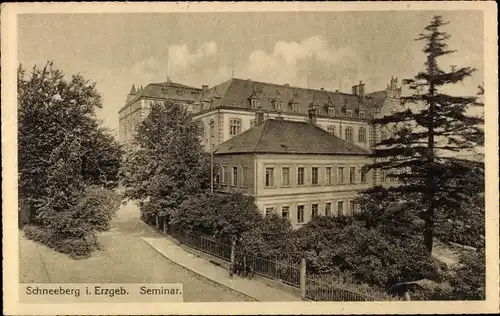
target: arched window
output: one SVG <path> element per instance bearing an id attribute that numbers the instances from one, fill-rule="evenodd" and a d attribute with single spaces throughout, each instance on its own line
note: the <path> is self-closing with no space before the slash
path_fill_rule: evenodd
<path id="1" fill-rule="evenodd" d="M 351 141 L 352 143 L 353 137 L 353 131 L 352 127 L 346 127 L 345 130 L 345 138 L 347 141 Z"/>
<path id="2" fill-rule="evenodd" d="M 363 143 L 367 142 L 366 141 L 366 132 L 365 128 L 361 127 L 359 130 L 358 135 L 358 142 Z"/>

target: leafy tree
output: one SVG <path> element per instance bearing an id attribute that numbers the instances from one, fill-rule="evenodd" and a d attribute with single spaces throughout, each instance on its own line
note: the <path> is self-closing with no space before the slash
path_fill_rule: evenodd
<path id="1" fill-rule="evenodd" d="M 109 226 L 111 215 L 115 212 L 119 198 L 114 192 L 103 189 L 115 187 L 122 151 L 120 147 L 107 130 L 101 127 L 95 113 L 95 108 L 101 107 L 101 98 L 93 85 L 79 75 L 74 75 L 68 80 L 61 71 L 53 68 L 52 63 L 47 63 L 41 70 L 35 66 L 28 77 L 21 65 L 18 69 L 18 121 L 19 191 L 23 206 L 28 205 L 30 216 L 25 232 L 27 237 L 43 243 L 59 251 L 79 257 L 87 255 L 98 246 L 95 232 L 106 230 Z"/>
<path id="2" fill-rule="evenodd" d="M 123 183 L 126 189 L 124 194 L 129 198 L 137 200 L 144 211 L 149 214 L 157 214 L 161 216 L 174 212 L 187 197 L 197 194 L 207 189 L 209 184 L 209 157 L 202 149 L 199 139 L 200 130 L 198 122 L 194 121 L 184 109 L 170 102 L 160 102 L 153 105 L 149 114 L 143 122 L 138 126 L 133 145 L 126 157 L 121 173 Z"/>
<path id="3" fill-rule="evenodd" d="M 213 194 L 204 193 L 199 195 L 195 195 L 188 197 L 172 215 L 171 224 L 184 229 L 213 236 L 225 242 L 230 242 L 234 236 L 238 242 L 244 233 L 252 230 L 261 225 L 262 221 L 262 217 L 251 196 L 245 196 L 239 193 Z"/>
<path id="4" fill-rule="evenodd" d="M 244 252 L 256 256 L 274 259 L 279 259 L 292 258 L 296 252 L 294 243 L 293 242 L 293 229 L 289 220 L 281 217 L 277 213 L 273 213 L 263 218 L 260 225 L 255 226 L 252 230 L 245 231 L 242 235 L 240 244 Z"/>
<path id="5" fill-rule="evenodd" d="M 53 63 L 47 63 L 42 69 L 34 67 L 28 77 L 21 64 L 18 69 L 18 129 L 19 187 L 20 195 L 29 207 L 31 216 L 30 221 L 34 224 L 40 224 L 46 214 L 40 217 L 40 212 L 50 209 L 56 213 L 77 203 L 77 198 L 87 185 L 94 184 L 112 187 L 116 185 L 117 174 L 122 152 L 120 147 L 107 130 L 99 126 L 94 109 L 102 107 L 101 97 L 95 88 L 95 84 L 87 81 L 80 75 L 74 75 L 67 79 L 61 71 L 53 68 Z"/>
<path id="6" fill-rule="evenodd" d="M 418 208 L 414 210 L 424 222 L 423 233 L 423 242 L 429 254 L 432 252 L 436 215 L 446 209 L 456 209 L 463 204 L 470 204 L 471 189 L 484 189 L 484 183 L 470 183 L 465 176 L 471 168 L 478 169 L 484 168 L 481 162 L 457 156 L 467 151 L 474 151 L 483 141 L 482 118 L 467 113 L 470 106 L 482 105 L 475 96 L 455 96 L 446 94 L 446 85 L 459 83 L 474 73 L 474 69 L 468 67 L 458 68 L 454 66 L 449 70 L 442 69 L 438 63 L 439 58 L 455 51 L 448 49 L 446 42 L 451 36 L 440 29 L 447 24 L 441 16 L 435 16 L 418 39 L 426 43 L 423 51 L 426 55 L 425 69 L 417 74 L 414 79 L 404 80 L 414 95 L 402 98 L 404 103 L 414 105 L 401 112 L 391 114 L 374 120 L 374 124 L 396 126 L 396 131 L 392 137 L 377 144 L 373 154 L 376 162 L 368 167 L 387 170 L 387 175 L 398 179 L 399 185 L 392 187 L 391 191 L 405 192 L 409 198 L 417 197 L 419 202 L 412 204 Z"/>

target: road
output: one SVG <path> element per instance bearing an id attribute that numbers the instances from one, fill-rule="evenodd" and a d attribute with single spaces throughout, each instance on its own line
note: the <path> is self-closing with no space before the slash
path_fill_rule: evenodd
<path id="1" fill-rule="evenodd" d="M 161 235 L 139 220 L 139 213 L 136 206 L 130 203 L 121 207 L 113 221 L 110 231 L 100 234 L 99 238 L 102 249 L 94 253 L 91 258 L 80 260 L 74 260 L 63 254 L 54 251 L 42 245 L 33 242 L 24 238 L 20 231 L 20 283 L 42 283 L 46 282 L 57 283 L 73 282 L 78 283 L 183 283 L 184 289 L 184 302 L 251 301 L 253 300 L 248 297 L 202 277 L 176 264 L 165 258 L 143 241 L 140 237 L 157 237 Z"/>

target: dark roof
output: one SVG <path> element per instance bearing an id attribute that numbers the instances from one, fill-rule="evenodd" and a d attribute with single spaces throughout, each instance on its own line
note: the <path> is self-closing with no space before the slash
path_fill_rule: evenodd
<path id="1" fill-rule="evenodd" d="M 261 124 L 233 137 L 225 142 L 214 148 L 215 154 L 248 153 L 273 153 L 318 154 L 367 155 L 371 152 L 352 143 L 335 136 L 315 125 L 307 122 L 301 122 L 273 119 L 268 119 Z"/>
<path id="2" fill-rule="evenodd" d="M 324 90 L 310 89 L 252 81 L 248 80 L 234 78 L 208 89 L 205 99 L 210 99 L 213 97 L 220 97 L 215 102 L 214 107 L 229 107 L 250 108 L 250 97 L 254 96 L 259 100 L 259 104 L 264 111 L 276 111 L 273 102 L 276 98 L 282 102 L 282 113 L 293 113 L 290 103 L 293 101 L 299 106 L 299 113 L 306 114 L 311 104 L 314 103 L 319 107 L 319 115 L 328 115 L 328 107 L 334 107 L 336 111 L 335 116 L 340 117 L 344 117 L 348 115 L 341 109 L 350 109 L 354 111 L 360 108 L 360 97 L 356 95 Z M 375 101 L 379 107 L 385 100 L 377 96 L 376 98 L 365 98 L 364 106 L 369 110 L 376 106 Z"/>
<path id="3" fill-rule="evenodd" d="M 145 88 L 137 90 L 134 96 L 134 98 L 125 104 L 120 111 L 127 107 L 129 104 L 133 103 L 142 98 L 165 99 L 178 100 L 192 102 L 196 102 L 200 99 L 202 90 L 201 89 L 178 83 L 170 81 L 166 82 L 160 83 L 154 83 L 148 84 Z"/>

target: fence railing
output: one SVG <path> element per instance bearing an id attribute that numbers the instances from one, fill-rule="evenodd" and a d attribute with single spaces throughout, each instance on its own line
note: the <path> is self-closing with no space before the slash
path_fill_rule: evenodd
<path id="1" fill-rule="evenodd" d="M 376 301 L 377 298 L 363 293 L 359 293 L 355 291 L 343 288 L 337 284 L 333 280 L 329 280 L 325 277 L 308 275 L 306 278 L 306 292 L 305 294 L 306 298 L 317 301 Z"/>
<path id="2" fill-rule="evenodd" d="M 223 260 L 234 265 L 236 261 L 244 261 L 245 266 L 251 267 L 254 274 L 283 283 L 284 284 L 300 289 L 302 298 L 317 301 L 376 301 L 376 297 L 347 289 L 341 287 L 332 280 L 325 277 L 310 275 L 306 275 L 306 270 L 305 259 L 299 263 L 267 259 L 250 254 L 245 254 L 229 244 L 218 241 L 213 238 L 186 231 L 172 225 L 168 225 L 168 232 L 165 223 L 159 223 L 158 218 L 143 218 L 147 223 L 168 234 L 184 244 L 192 248 Z"/>
<path id="3" fill-rule="evenodd" d="M 231 246 L 215 240 L 211 238 L 205 236 L 199 235 L 179 229 L 175 227 L 169 227 L 168 234 L 175 238 L 184 244 L 202 252 L 206 253 L 221 259 L 230 263 L 231 259 Z"/>

